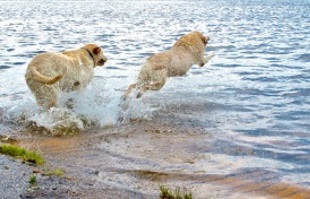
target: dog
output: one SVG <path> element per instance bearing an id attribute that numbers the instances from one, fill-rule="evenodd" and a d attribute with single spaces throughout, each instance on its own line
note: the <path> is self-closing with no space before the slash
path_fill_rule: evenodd
<path id="1" fill-rule="evenodd" d="M 210 39 L 210 38 L 197 31 L 195 31 L 181 37 L 172 47 L 170 50 L 165 51 L 157 53 L 148 58 L 145 62 L 140 70 L 136 83 L 130 85 L 123 95 L 123 99 L 126 100 L 129 96 L 133 88 L 140 89 L 136 97 L 138 98 L 142 96 L 147 90 L 151 90 L 155 91 L 159 90 L 164 86 L 166 81 L 168 77 L 178 76 L 182 76 L 186 74 L 189 69 L 194 65 L 197 64 L 201 67 L 205 65 L 214 55 L 213 51 L 209 56 L 204 56 L 204 52 L 206 45 Z"/>
<path id="2" fill-rule="evenodd" d="M 61 52 L 50 52 L 39 54 L 32 59 L 28 65 L 25 75 L 25 78 L 27 85 L 34 95 L 37 103 L 43 110 L 47 110 L 53 107 L 58 107 L 58 98 L 61 91 L 68 92 L 79 90 L 84 88 L 89 84 L 93 77 L 94 73 L 94 68 L 97 66 L 103 66 L 108 60 L 99 46 L 95 44 L 86 44 L 78 49 L 68 50 Z"/>

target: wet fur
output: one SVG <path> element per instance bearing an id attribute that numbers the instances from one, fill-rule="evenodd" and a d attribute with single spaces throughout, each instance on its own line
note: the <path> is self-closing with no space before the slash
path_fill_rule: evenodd
<path id="1" fill-rule="evenodd" d="M 49 52 L 40 54 L 34 57 L 28 65 L 25 76 L 26 83 L 34 95 L 38 104 L 44 109 L 46 110 L 57 105 L 58 97 L 61 91 L 68 92 L 81 89 L 87 86 L 93 78 L 94 72 L 94 67 L 99 66 L 103 66 L 107 59 L 100 47 L 95 44 L 87 44 L 78 49 L 61 52 Z"/>
<path id="2" fill-rule="evenodd" d="M 152 91 L 160 90 L 164 86 L 166 81 L 168 77 L 179 76 L 185 75 L 190 68 L 197 63 L 201 67 L 205 65 L 214 55 L 214 52 L 207 56 L 204 56 L 205 47 L 208 42 L 210 38 L 197 31 L 195 31 L 181 37 L 172 47 L 171 49 L 166 51 L 157 53 L 148 58 L 140 70 L 136 83 L 130 85 L 126 91 L 123 96 L 125 100 L 128 98 L 132 90 L 138 87 L 139 91 L 137 98 L 141 97 L 146 90 L 154 90 Z"/>

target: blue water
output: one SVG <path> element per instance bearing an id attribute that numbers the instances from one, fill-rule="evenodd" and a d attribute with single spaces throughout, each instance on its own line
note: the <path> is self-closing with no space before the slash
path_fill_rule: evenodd
<path id="1" fill-rule="evenodd" d="M 109 59 L 105 68 L 96 69 L 94 82 L 86 93 L 76 97 L 85 107 L 74 111 L 74 119 L 78 121 L 80 114 L 98 122 L 98 129 L 107 124 L 114 124 L 119 113 L 117 100 L 130 83 L 134 81 L 141 65 L 150 54 L 167 49 L 182 35 L 194 30 L 198 30 L 211 37 L 206 52 L 214 51 L 216 55 L 204 68 L 193 67 L 185 77 L 171 78 L 161 91 L 147 93 L 130 111 L 127 115 L 145 119 L 164 118 L 203 128 L 214 136 L 211 146 L 204 152 L 224 155 L 229 159 L 243 161 L 243 168 L 259 167 L 275 172 L 284 182 L 295 183 L 310 187 L 310 14 L 310 0 L 261 0 L 249 1 L 218 0 L 220 1 L 127 1 L 107 2 L 103 1 L 81 2 L 38 2 L 30 4 L 26 2 L 0 2 L 0 129 L 4 134 L 23 127 L 24 123 L 30 121 L 40 122 L 35 109 L 36 105 L 30 92 L 27 88 L 23 76 L 28 62 L 35 54 L 46 51 L 60 51 L 70 48 L 74 48 L 83 43 L 95 42 L 101 45 Z M 95 104 L 85 102 L 83 97 L 95 98 L 97 95 L 107 100 L 100 101 L 91 99 Z M 97 111 L 98 103 L 112 117 L 102 117 L 102 112 Z M 19 123 L 22 114 L 26 119 Z M 243 158 L 248 157 L 248 161 Z"/>

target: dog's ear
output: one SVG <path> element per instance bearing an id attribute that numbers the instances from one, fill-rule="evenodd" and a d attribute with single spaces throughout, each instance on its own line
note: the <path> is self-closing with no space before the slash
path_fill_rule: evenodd
<path id="1" fill-rule="evenodd" d="M 202 40 L 205 46 L 207 44 L 210 39 L 208 36 L 202 36 Z"/>
<path id="2" fill-rule="evenodd" d="M 93 53 L 97 55 L 98 54 L 101 52 L 101 48 L 99 47 L 97 47 L 93 49 Z"/>

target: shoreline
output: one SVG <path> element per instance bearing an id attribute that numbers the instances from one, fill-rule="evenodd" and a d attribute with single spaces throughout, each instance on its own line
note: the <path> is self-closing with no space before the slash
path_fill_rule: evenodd
<path id="1" fill-rule="evenodd" d="M 272 172 L 256 169 L 251 169 L 234 173 L 211 173 L 215 169 L 220 170 L 220 166 L 229 166 L 225 159 L 221 164 L 210 165 L 204 168 L 198 164 L 203 160 L 215 161 L 212 157 L 197 153 L 196 149 L 204 149 L 209 141 L 214 138 L 203 129 L 179 124 L 173 124 L 169 122 L 149 121 L 147 122 L 134 122 L 126 124 L 118 128 L 111 128 L 91 130 L 67 137 L 55 137 L 39 135 L 33 135 L 17 140 L 17 145 L 40 152 L 46 160 L 45 166 L 31 166 L 1 155 L 1 161 L 5 160 L 8 169 L 4 169 L 4 164 L 0 165 L 5 172 L 1 172 L 2 179 L 8 179 L 6 175 L 13 176 L 12 181 L 7 180 L 2 184 L 11 184 L 18 183 L 14 186 L 24 187 L 17 196 L 21 198 L 131 198 L 159 198 L 160 191 L 159 187 L 163 185 L 173 189 L 177 187 L 185 188 L 192 193 L 194 199 L 213 198 L 241 199 L 246 198 L 287 198 L 302 199 L 310 196 L 310 190 L 300 186 L 271 180 L 263 181 L 264 178 L 271 179 L 273 174 Z M 41 189 L 28 191 L 27 180 L 34 171 L 38 172 L 38 185 Z M 41 172 L 47 168 L 64 170 L 64 176 L 43 176 Z M 23 177 L 18 175 L 24 171 Z"/>

